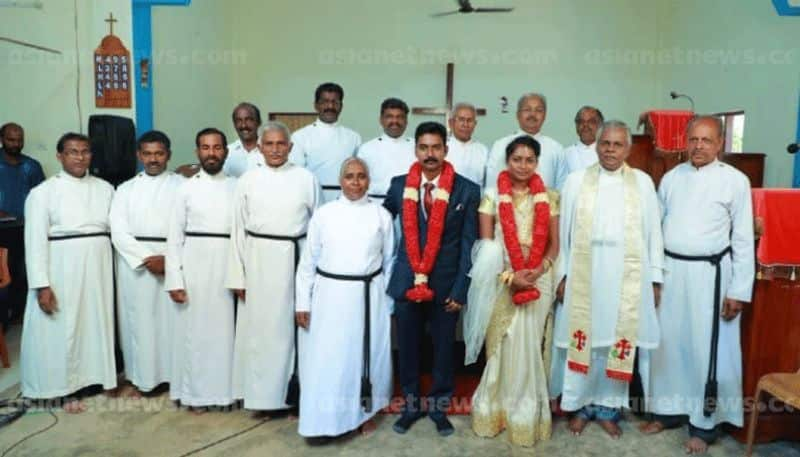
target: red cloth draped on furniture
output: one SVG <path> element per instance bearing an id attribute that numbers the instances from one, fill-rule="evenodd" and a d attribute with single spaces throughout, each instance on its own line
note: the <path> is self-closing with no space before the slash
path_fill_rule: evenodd
<path id="1" fill-rule="evenodd" d="M 756 230 L 762 232 L 757 248 L 757 276 L 752 303 L 745 306 L 742 315 L 743 394 L 745 403 L 745 425 L 752 406 L 758 380 L 765 374 L 779 372 L 789 373 L 796 372 L 800 366 L 800 300 L 800 248 L 796 245 L 800 237 L 800 224 L 796 214 L 800 206 L 800 190 L 782 189 L 752 189 L 754 213 L 756 220 Z M 780 411 L 781 403 L 764 404 L 768 409 L 760 414 L 755 442 L 764 442 L 779 439 L 800 439 L 800 414 Z M 741 442 L 746 442 L 747 432 L 746 428 L 732 430 L 734 437 Z"/>
<path id="2" fill-rule="evenodd" d="M 686 127 L 695 113 L 691 111 L 677 110 L 652 110 L 643 114 L 640 122 L 644 121 L 645 125 L 645 132 L 653 137 L 654 145 L 657 150 L 664 152 L 679 152 L 687 150 Z"/>

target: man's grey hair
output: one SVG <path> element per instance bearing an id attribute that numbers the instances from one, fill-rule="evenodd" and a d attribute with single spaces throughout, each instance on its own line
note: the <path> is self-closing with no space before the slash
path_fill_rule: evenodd
<path id="1" fill-rule="evenodd" d="M 704 121 L 708 121 L 713 123 L 717 130 L 719 134 L 719 138 L 725 138 L 725 127 L 723 119 L 719 116 L 713 115 L 705 115 L 699 114 L 690 119 L 686 127 L 686 131 L 687 135 L 690 130 L 698 123 Z"/>
<path id="2" fill-rule="evenodd" d="M 599 119 L 601 123 L 605 120 L 603 115 L 601 111 L 596 107 L 588 105 L 583 105 L 576 113 L 575 118 L 575 122 L 579 122 L 580 114 L 584 111 L 589 110 L 594 111 L 599 118 Z"/>
<path id="3" fill-rule="evenodd" d="M 521 110 L 523 105 L 528 99 L 535 98 L 539 99 L 542 103 L 546 112 L 547 108 L 547 100 L 544 95 L 540 93 L 531 92 L 522 95 L 519 99 L 517 106 L 517 111 Z"/>
<path id="4" fill-rule="evenodd" d="M 616 120 L 608 120 L 610 121 L 605 121 L 599 129 L 597 134 L 597 138 L 598 142 L 602 136 L 604 131 L 608 129 L 622 129 L 625 131 L 628 144 L 629 148 L 632 144 L 632 138 L 631 131 L 628 125 L 622 121 Z"/>
<path id="5" fill-rule="evenodd" d="M 341 165 L 339 175 L 340 182 L 344 177 L 346 170 L 349 165 L 353 163 L 357 163 L 361 165 L 364 169 L 367 175 L 367 178 L 370 178 L 370 173 L 369 168 L 367 164 L 364 160 L 360 158 L 355 156 L 351 156 L 344 160 Z"/>
<path id="6" fill-rule="evenodd" d="M 465 102 L 459 102 L 454 105 L 450 113 L 450 118 L 454 118 L 459 110 L 464 109 L 470 109 L 477 118 L 477 111 L 476 107 L 472 104 Z"/>
<path id="7" fill-rule="evenodd" d="M 258 138 L 260 143 L 263 136 L 265 132 L 272 131 L 278 131 L 284 134 L 285 137 L 288 142 L 291 142 L 291 133 L 288 127 L 283 123 L 279 121 L 268 121 L 260 126 L 257 131 Z"/>

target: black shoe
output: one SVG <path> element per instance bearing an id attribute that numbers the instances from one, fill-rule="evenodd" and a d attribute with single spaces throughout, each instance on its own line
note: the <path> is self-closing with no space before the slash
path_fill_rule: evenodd
<path id="1" fill-rule="evenodd" d="M 405 434 L 411 427 L 415 422 L 424 416 L 424 413 L 417 413 L 413 414 L 409 413 L 404 413 L 393 425 L 393 430 L 397 433 L 401 434 Z"/>
<path id="2" fill-rule="evenodd" d="M 440 436 L 445 437 L 454 434 L 454 428 L 452 424 L 444 414 L 440 416 L 431 416 L 431 420 L 435 423 L 437 431 Z"/>

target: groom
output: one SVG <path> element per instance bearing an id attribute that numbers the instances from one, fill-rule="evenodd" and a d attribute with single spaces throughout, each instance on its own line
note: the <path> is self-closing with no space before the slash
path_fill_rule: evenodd
<path id="1" fill-rule="evenodd" d="M 399 378 L 405 399 L 402 414 L 392 428 L 402 435 L 427 412 L 441 436 L 448 436 L 455 430 L 446 416 L 453 390 L 453 346 L 458 315 L 465 304 L 469 282 L 468 273 L 471 267 L 471 248 L 477 237 L 477 209 L 480 197 L 479 186 L 455 173 L 452 166 L 444 160 L 447 153 L 445 126 L 435 122 L 423 122 L 417 128 L 415 134 L 415 152 L 417 159 L 407 175 L 394 177 L 383 205 L 392 215 L 400 218 L 402 235 L 387 292 L 394 299 L 399 353 Z M 419 370 L 419 340 L 427 322 L 433 341 L 433 385 L 424 405 L 420 397 Z"/>

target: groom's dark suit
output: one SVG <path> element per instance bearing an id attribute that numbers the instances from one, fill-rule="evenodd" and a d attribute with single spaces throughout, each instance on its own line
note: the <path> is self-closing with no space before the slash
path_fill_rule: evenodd
<path id="1" fill-rule="evenodd" d="M 468 179 L 456 174 L 450 195 L 440 249 L 427 283 L 435 294 L 433 302 L 414 303 L 407 300 L 404 293 L 414 285 L 414 274 L 410 266 L 405 246 L 406 233 L 402 234 L 387 292 L 395 301 L 395 310 L 399 355 L 399 377 L 406 403 L 403 413 L 412 414 L 421 412 L 419 378 L 419 340 L 427 321 L 433 341 L 433 385 L 429 397 L 427 411 L 432 417 L 443 417 L 448 408 L 453 391 L 453 348 L 458 312 L 445 312 L 445 299 L 451 299 L 465 306 L 469 281 L 468 273 L 471 267 L 471 248 L 478 235 L 477 210 L 480 198 L 480 188 Z M 387 210 L 402 221 L 403 209 L 403 197 L 406 175 L 393 177 L 384 205 Z M 420 192 L 420 201 L 417 205 L 420 243 L 420 252 L 423 252 L 427 236 L 428 222 L 422 206 L 423 192 Z"/>

